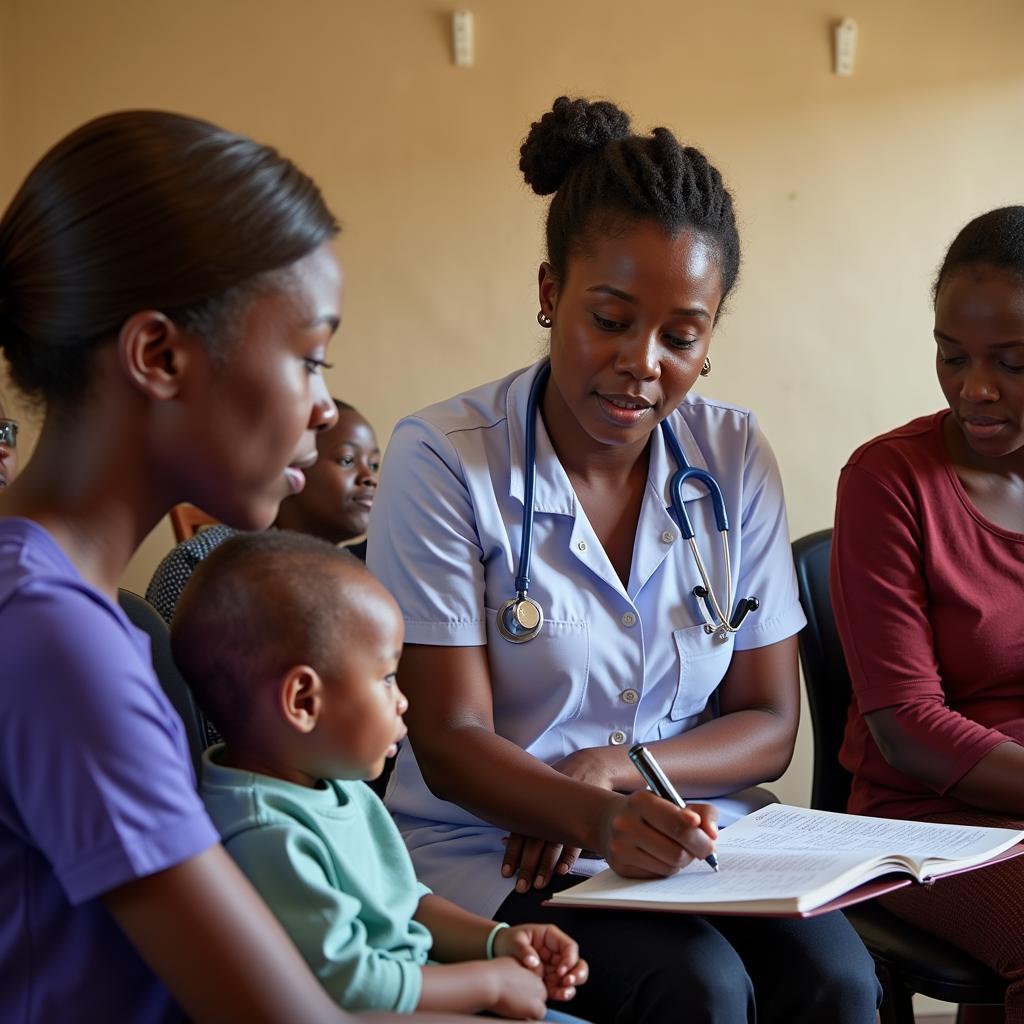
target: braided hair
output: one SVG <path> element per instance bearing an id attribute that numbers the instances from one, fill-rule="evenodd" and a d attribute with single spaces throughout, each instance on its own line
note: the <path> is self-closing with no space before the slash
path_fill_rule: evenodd
<path id="1" fill-rule="evenodd" d="M 983 265 L 1014 273 L 1024 278 L 1024 206 L 1017 205 L 995 209 L 979 216 L 971 221 L 959 232 L 949 248 L 933 284 L 933 302 L 937 297 L 940 286 L 949 274 L 959 268 Z"/>
<path id="2" fill-rule="evenodd" d="M 587 248 L 592 238 L 614 229 L 621 220 L 654 219 L 672 236 L 687 228 L 697 231 L 717 245 L 723 303 L 736 282 L 740 264 L 740 246 L 732 199 L 719 172 L 696 147 L 682 146 L 668 128 L 656 127 L 649 137 L 631 133 L 629 116 L 610 102 L 560 97 L 532 128 L 521 146 L 519 167 L 532 190 L 540 196 L 553 194 L 546 221 L 547 258 L 556 277 L 564 280 L 568 257 Z"/>

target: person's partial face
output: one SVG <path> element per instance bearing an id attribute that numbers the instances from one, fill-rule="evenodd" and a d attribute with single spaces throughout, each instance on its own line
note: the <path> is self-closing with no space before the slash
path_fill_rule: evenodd
<path id="1" fill-rule="evenodd" d="M 589 249 L 570 256 L 564 281 L 555 280 L 546 264 L 540 274 L 540 306 L 551 318 L 551 381 L 556 389 L 550 400 L 561 403 L 589 439 L 602 447 L 644 443 L 656 425 L 678 406 L 697 379 L 706 357 L 722 295 L 722 285 L 715 244 L 689 229 L 671 238 L 657 222 L 645 220 L 625 225 L 624 230 L 593 239 Z M 546 395 L 545 414 L 551 408 Z"/>
<path id="2" fill-rule="evenodd" d="M 394 756 L 406 732 L 402 717 L 408 704 L 395 679 L 404 637 L 404 627 L 399 608 L 389 593 L 370 576 L 355 583 L 348 577 L 337 585 L 347 587 L 347 607 L 355 606 L 357 622 L 348 623 L 349 641 L 340 645 L 335 665 L 321 670 L 323 682 L 322 705 L 314 732 L 319 752 L 317 769 L 321 777 L 373 779 L 380 775 L 387 757 Z M 354 587 L 362 589 L 358 595 L 351 594 Z"/>
<path id="3" fill-rule="evenodd" d="M 314 465 L 306 471 L 306 485 L 302 492 L 289 500 L 291 515 L 304 530 L 337 544 L 365 534 L 378 483 L 380 452 L 376 437 L 369 423 L 355 410 L 340 410 L 336 424 L 318 433 L 316 441 L 318 456 Z"/>
<path id="4" fill-rule="evenodd" d="M 0 404 L 0 488 L 7 486 L 15 477 L 18 467 L 17 441 L 18 423 L 8 416 L 2 404 Z"/>
<path id="5" fill-rule="evenodd" d="M 221 364 L 208 357 L 193 383 L 192 422 L 186 426 L 191 439 L 184 457 L 203 466 L 203 474 L 194 474 L 191 500 L 221 521 L 245 529 L 261 529 L 271 525 L 283 498 L 303 490 L 306 472 L 317 459 L 316 432 L 332 425 L 338 413 L 321 376 L 328 344 L 340 320 L 342 273 L 330 248 L 325 245 L 295 263 L 280 287 L 254 297 L 246 309 L 238 340 Z"/>
<path id="6" fill-rule="evenodd" d="M 1016 274 L 986 266 L 956 268 L 943 282 L 936 298 L 934 335 L 936 343 L 936 366 L 939 383 L 969 450 L 982 458 L 999 457 L 1024 450 L 1024 282 Z"/>

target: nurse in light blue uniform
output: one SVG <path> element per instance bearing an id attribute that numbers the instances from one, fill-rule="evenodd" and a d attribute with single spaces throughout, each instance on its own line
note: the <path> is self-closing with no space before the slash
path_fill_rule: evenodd
<path id="1" fill-rule="evenodd" d="M 522 529 L 524 474 L 523 442 L 527 395 L 540 363 L 409 417 L 399 424 L 391 440 L 371 533 L 373 568 L 402 605 L 408 644 L 457 647 L 487 645 L 495 731 L 548 765 L 557 763 L 579 750 L 615 746 L 624 761 L 629 745 L 669 739 L 696 726 L 737 651 L 761 647 L 793 636 L 805 624 L 795 584 L 781 483 L 773 455 L 751 412 L 692 394 L 668 417 L 691 466 L 709 469 L 721 485 L 732 527 L 728 534 L 735 593 L 758 595 L 760 606 L 736 634 L 708 635 L 691 590 L 702 582 L 672 513 L 668 487 L 675 467 L 660 431 L 654 430 L 628 585 L 620 581 L 554 450 L 542 421 L 537 424 L 537 469 L 531 595 L 543 609 L 545 619 L 535 640 L 510 644 L 497 631 L 497 610 L 513 593 Z M 412 850 L 418 874 L 432 888 L 455 893 L 474 912 L 492 916 L 516 881 L 500 874 L 506 832 L 469 811 L 432 795 L 407 744 L 398 759 L 387 802 Z M 708 490 L 691 483 L 683 489 L 686 508 L 713 575 L 722 565 Z M 703 791 L 681 777 L 683 797 L 713 796 L 748 779 L 730 779 Z"/>
<path id="2" fill-rule="evenodd" d="M 648 743 L 686 798 L 714 797 L 778 777 L 791 757 L 798 715 L 795 635 L 804 624 L 793 571 L 781 482 L 774 457 L 752 413 L 689 390 L 704 370 L 714 322 L 738 271 L 739 247 L 729 194 L 704 157 L 659 128 L 652 139 L 629 134 L 627 118 L 612 105 L 559 100 L 525 141 L 521 168 L 537 192 L 556 191 L 548 222 L 549 260 L 540 268 L 540 323 L 551 328 L 550 379 L 542 383 L 531 425 L 530 391 L 547 360 L 412 415 L 398 424 L 387 453 L 370 529 L 368 564 L 397 598 L 405 619 L 406 645 L 399 678 L 410 699 L 410 737 L 399 757 L 387 799 L 424 883 L 476 912 L 505 920 L 558 919 L 579 942 L 593 969 L 572 1010 L 595 1021 L 633 1022 L 749 1020 L 867 1022 L 874 1019 L 877 990 L 870 958 L 841 915 L 803 923 L 543 908 L 542 899 L 574 881 L 581 847 L 630 876 L 668 875 L 713 848 L 715 812 L 698 804 L 681 811 L 647 793 L 626 755 L 631 744 Z M 738 629 L 708 629 L 694 590 L 703 583 L 670 495 L 677 463 L 658 424 L 666 419 L 690 467 L 709 471 L 721 488 L 730 529 L 728 563 L 722 555 L 712 497 L 704 483 L 686 482 L 681 497 L 720 605 L 727 592 L 759 601 Z M 538 633 L 526 642 L 510 642 L 498 627 L 502 606 L 517 593 L 529 471 L 525 439 L 532 424 L 536 439 L 529 597 L 544 613 Z M 721 685 L 719 716 L 711 715 L 708 702 Z"/>

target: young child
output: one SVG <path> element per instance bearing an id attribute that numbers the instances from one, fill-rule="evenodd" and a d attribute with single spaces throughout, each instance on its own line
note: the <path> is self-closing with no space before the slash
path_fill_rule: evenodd
<path id="1" fill-rule="evenodd" d="M 467 912 L 418 883 L 402 839 L 379 798 L 359 780 L 375 777 L 406 733 L 401 717 L 408 704 L 394 679 L 405 633 L 397 603 L 358 560 L 322 540 L 286 531 L 239 535 L 225 542 L 200 565 L 184 591 L 171 627 L 174 656 L 201 704 L 224 731 L 225 744 L 207 751 L 201 792 L 225 846 L 268 903 L 328 992 L 345 1009 L 487 1011 L 509 1017 L 544 1017 L 545 999 L 570 1000 L 588 972 L 575 943 L 556 927 L 537 923 L 508 927 Z"/>
<path id="2" fill-rule="evenodd" d="M 304 484 L 299 493 L 289 495 L 281 502 L 274 525 L 279 528 L 310 534 L 337 545 L 346 544 L 350 552 L 365 561 L 366 541 L 358 539 L 366 534 L 371 509 L 378 482 L 380 454 L 376 436 L 369 422 L 350 404 L 333 398 L 338 413 L 337 422 L 316 434 L 317 461 L 304 469 Z M 161 561 L 147 587 L 145 598 L 169 625 L 181 593 L 197 565 L 224 541 L 240 531 L 218 522 L 175 546 Z"/>

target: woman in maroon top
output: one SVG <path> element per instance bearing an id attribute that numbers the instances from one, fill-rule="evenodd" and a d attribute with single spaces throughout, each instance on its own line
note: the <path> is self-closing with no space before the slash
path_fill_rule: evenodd
<path id="1" fill-rule="evenodd" d="M 939 272 L 934 291 L 937 375 L 950 408 L 915 420 L 862 446 L 851 458 L 840 478 L 832 558 L 831 593 L 855 693 L 840 759 L 854 776 L 849 808 L 853 813 L 1024 829 L 1024 206 L 993 210 L 969 223 L 954 240 Z M 885 903 L 901 916 L 955 943 L 1008 979 L 1004 1020 L 1024 1023 L 1024 857 L 946 881 L 940 886 L 893 893 Z"/>

